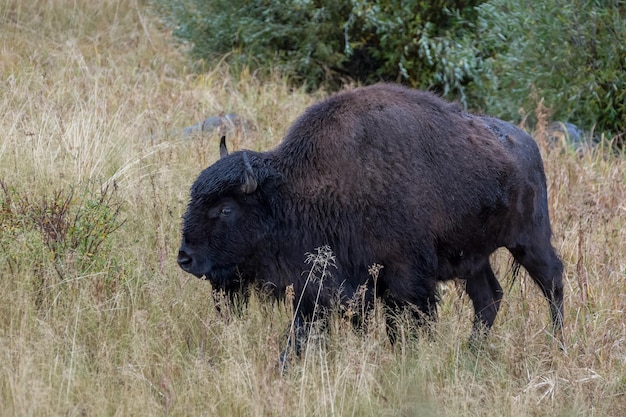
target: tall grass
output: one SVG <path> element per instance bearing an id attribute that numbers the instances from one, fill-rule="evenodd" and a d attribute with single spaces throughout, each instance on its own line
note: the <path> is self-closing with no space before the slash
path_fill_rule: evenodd
<path id="1" fill-rule="evenodd" d="M 229 136 L 231 146 L 265 150 L 278 143 L 291 121 L 317 98 L 291 89 L 282 79 L 260 82 L 251 73 L 234 80 L 219 66 L 201 77 L 189 73 L 184 59 L 142 1 L 7 0 L 0 5 L 0 393 L 1 414 L 18 416 L 101 415 L 408 415 L 613 416 L 626 414 L 626 331 L 623 317 L 626 304 L 626 158 L 602 149 L 579 156 L 566 149 L 549 150 L 543 143 L 542 123 L 535 135 L 544 148 L 555 243 L 566 265 L 565 351 L 560 351 L 550 336 L 548 305 L 524 273 L 515 282 L 508 275 L 508 257 L 502 253 L 493 257 L 506 294 L 500 315 L 484 349 L 474 352 L 465 346 L 471 325 L 471 303 L 452 284 L 443 288 L 440 319 L 432 335 L 421 337 L 406 325 L 400 344 L 390 347 L 377 309 L 365 334 L 358 334 L 342 317 L 332 317 L 329 333 L 311 337 L 303 360 L 293 360 L 283 374 L 277 367 L 290 322 L 291 308 L 253 296 L 245 313 L 216 312 L 209 285 L 181 272 L 175 263 L 180 223 L 190 184 L 199 172 L 218 157 L 217 136 L 182 138 L 177 131 L 208 116 L 232 112 L 249 121 L 249 128 Z M 82 250 L 92 237 L 102 241 L 90 250 Z"/>

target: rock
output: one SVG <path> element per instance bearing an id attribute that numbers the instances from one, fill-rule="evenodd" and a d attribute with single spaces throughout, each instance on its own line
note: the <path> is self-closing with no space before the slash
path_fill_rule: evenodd
<path id="1" fill-rule="evenodd" d="M 232 132 L 238 129 L 248 129 L 250 124 L 244 121 L 237 115 L 229 112 L 228 114 L 219 116 L 211 116 L 202 121 L 183 129 L 182 132 L 183 137 L 188 138 L 196 134 L 211 133 L 216 131 L 220 134 L 224 134 L 227 132 Z"/>
<path id="2" fill-rule="evenodd" d="M 577 154 L 581 155 L 585 152 L 591 150 L 596 146 L 598 141 L 589 133 L 584 131 L 574 124 L 566 122 L 553 122 L 548 127 L 546 131 L 547 141 L 549 149 L 554 149 L 560 147 L 573 149 Z"/>

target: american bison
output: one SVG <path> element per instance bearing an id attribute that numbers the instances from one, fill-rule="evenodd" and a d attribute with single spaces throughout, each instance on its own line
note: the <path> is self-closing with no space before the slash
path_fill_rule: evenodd
<path id="1" fill-rule="evenodd" d="M 209 280 L 215 287 L 233 292 L 254 282 L 270 288 L 278 298 L 292 284 L 298 304 L 296 323 L 310 321 L 316 306 L 327 307 L 338 297 L 345 302 L 365 285 L 368 306 L 376 295 L 393 311 L 409 306 L 417 318 L 435 318 L 438 281 L 462 279 L 475 311 L 473 336 L 491 328 L 503 295 L 488 258 L 497 248 L 505 246 L 536 282 L 549 303 L 554 330 L 560 330 L 563 318 L 562 264 L 552 246 L 545 175 L 538 147 L 530 136 L 513 125 L 491 117 L 470 114 L 428 92 L 418 91 L 391 84 L 381 84 L 340 92 L 308 108 L 291 126 L 281 144 L 266 152 L 243 151 L 228 153 L 223 139 L 220 146 L 221 158 L 202 172 L 191 188 L 189 204 L 183 220 L 182 241 L 177 260 L 182 270 Z M 305 254 L 327 244 L 335 255 L 334 267 L 326 279 L 305 286 Z M 376 263 L 382 266 L 375 285 L 367 269 Z"/>

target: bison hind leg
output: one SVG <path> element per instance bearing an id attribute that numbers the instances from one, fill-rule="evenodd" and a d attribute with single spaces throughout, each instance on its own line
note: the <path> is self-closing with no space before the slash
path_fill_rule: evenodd
<path id="1" fill-rule="evenodd" d="M 563 265 L 549 241 L 549 239 L 539 239 L 530 244 L 526 245 L 520 244 L 509 249 L 516 261 L 518 262 L 526 269 L 533 280 L 539 286 L 549 303 L 554 335 L 560 340 L 563 324 L 563 285 L 562 281 Z"/>
<path id="2" fill-rule="evenodd" d="M 471 275 L 461 277 L 466 280 L 466 291 L 473 304 L 474 312 L 474 321 L 470 340 L 472 343 L 480 341 L 490 330 L 494 322 L 502 300 L 503 292 L 501 287 L 492 269 L 488 258 L 482 258 L 475 266 L 472 271 Z"/>

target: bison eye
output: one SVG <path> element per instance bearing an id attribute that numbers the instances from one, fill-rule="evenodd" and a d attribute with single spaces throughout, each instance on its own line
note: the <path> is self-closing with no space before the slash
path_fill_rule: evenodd
<path id="1" fill-rule="evenodd" d="M 232 208 L 228 207 L 223 207 L 221 210 L 220 214 L 225 217 L 231 215 L 232 213 Z"/>

